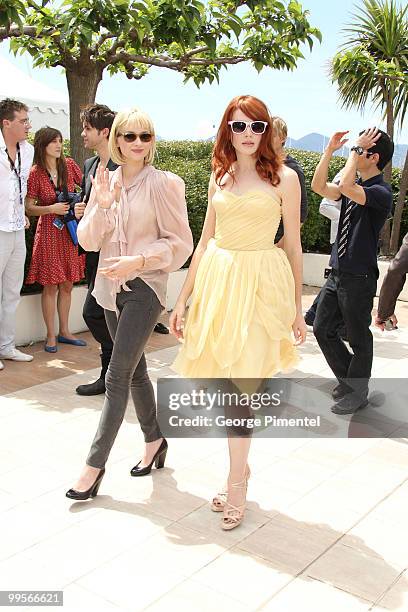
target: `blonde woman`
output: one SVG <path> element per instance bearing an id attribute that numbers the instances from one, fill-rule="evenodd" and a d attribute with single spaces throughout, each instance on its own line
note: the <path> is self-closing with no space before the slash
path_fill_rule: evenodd
<path id="1" fill-rule="evenodd" d="M 162 437 L 156 417 L 156 405 L 152 386 L 147 372 L 144 348 L 164 306 L 168 273 L 181 267 L 193 250 L 192 236 L 188 223 L 183 179 L 174 174 L 155 169 L 152 164 L 155 153 L 155 131 L 150 117 L 139 109 L 118 112 L 112 127 L 109 140 L 110 158 L 120 166 L 112 173 L 100 166 L 94 180 L 90 199 L 78 228 L 79 243 L 88 251 L 101 251 L 93 295 L 104 309 L 107 324 L 114 343 L 112 356 L 106 377 L 106 397 L 98 428 L 84 468 L 74 488 L 65 493 L 71 499 L 83 500 L 96 495 L 105 471 L 105 465 L 124 416 L 130 391 L 145 441 L 144 456 L 131 471 L 132 476 L 140 476 L 150 473 L 153 463 L 158 467 L 163 467 L 167 450 L 167 441 Z"/>

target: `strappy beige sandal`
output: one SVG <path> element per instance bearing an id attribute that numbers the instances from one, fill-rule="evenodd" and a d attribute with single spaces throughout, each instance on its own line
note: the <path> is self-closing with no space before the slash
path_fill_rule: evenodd
<path id="1" fill-rule="evenodd" d="M 227 501 L 227 488 L 226 485 L 222 491 L 216 494 L 212 500 L 210 507 L 212 511 L 217 512 L 222 512 Z"/>
<path id="2" fill-rule="evenodd" d="M 222 528 L 224 530 L 231 530 L 239 526 L 243 520 L 246 503 L 246 498 L 244 504 L 237 506 L 235 506 L 226 501 L 224 507 L 223 511 Z M 248 480 L 246 479 L 241 482 L 237 483 L 231 483 L 231 488 L 237 488 L 245 490 L 245 498 L 246 495 Z"/>
<path id="3" fill-rule="evenodd" d="M 216 494 L 212 500 L 210 507 L 212 511 L 217 512 L 222 512 L 227 501 L 227 485 L 225 485 L 222 491 Z M 247 483 L 251 473 L 249 466 L 247 466 L 246 481 Z"/>

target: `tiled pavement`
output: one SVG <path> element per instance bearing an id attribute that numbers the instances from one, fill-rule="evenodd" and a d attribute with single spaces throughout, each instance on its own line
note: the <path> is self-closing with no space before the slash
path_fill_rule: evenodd
<path id="1" fill-rule="evenodd" d="M 250 459 L 252 471 L 245 522 L 236 530 L 224 533 L 219 527 L 220 516 L 209 511 L 208 501 L 224 479 L 227 462 L 226 440 L 171 439 L 166 468 L 144 478 L 132 479 L 128 472 L 139 456 L 143 442 L 130 405 L 114 448 L 99 495 L 92 501 L 74 504 L 63 496 L 81 468 L 98 421 L 102 397 L 82 398 L 73 393 L 74 387 L 97 374 L 98 358 L 95 346 L 87 333 L 89 344 L 85 349 L 62 347 L 56 356 L 45 355 L 40 344 L 29 348 L 36 354 L 33 364 L 6 363 L 0 377 L 0 590 L 64 589 L 64 610 L 76 611 L 200 610 L 298 612 L 408 610 L 408 532 L 406 521 L 408 502 L 408 427 L 400 427 L 392 439 L 319 439 L 295 438 L 254 440 Z M 389 378 L 407 377 L 408 303 L 397 306 L 402 329 L 385 335 L 375 330 L 374 374 Z M 148 363 L 153 380 L 167 374 L 176 350 L 173 338 L 153 335 L 149 346 Z M 310 332 L 295 378 L 329 375 L 329 371 Z M 313 297 L 313 289 L 304 298 L 305 307 Z"/>

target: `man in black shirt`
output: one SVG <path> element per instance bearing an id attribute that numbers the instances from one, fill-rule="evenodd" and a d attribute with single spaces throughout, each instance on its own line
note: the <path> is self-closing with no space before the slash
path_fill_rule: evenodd
<path id="1" fill-rule="evenodd" d="M 347 132 L 338 132 L 333 135 L 316 169 L 312 182 L 312 190 L 326 198 L 342 201 L 338 232 L 330 260 L 332 271 L 318 305 L 314 327 L 314 334 L 329 365 L 339 382 L 331 394 L 337 402 L 332 408 L 332 412 L 339 414 L 350 414 L 367 405 L 368 385 L 371 374 L 373 354 L 373 339 L 370 329 L 371 315 L 378 277 L 377 255 L 379 234 L 391 210 L 392 202 L 391 186 L 384 182 L 381 172 L 392 157 L 394 146 L 387 134 L 375 128 L 370 128 L 361 133 L 351 150 L 339 185 L 327 182 L 329 162 L 334 152 L 345 145 Z M 345 322 L 352 354 L 338 335 L 338 325 L 342 318 Z M 361 178 L 355 183 L 357 170 Z"/>
<path id="2" fill-rule="evenodd" d="M 78 219 L 82 217 L 92 189 L 91 176 L 95 176 L 96 171 L 100 162 L 110 170 L 115 170 L 118 166 L 110 159 L 108 141 L 115 114 L 111 109 L 104 105 L 92 104 L 83 109 L 80 117 L 83 129 L 82 134 L 84 145 L 87 149 L 95 150 L 97 155 L 86 160 L 84 164 L 84 169 L 81 194 L 82 202 L 75 206 L 75 213 Z M 102 367 L 100 376 L 94 383 L 79 385 L 75 391 L 80 395 L 95 395 L 105 393 L 105 378 L 113 348 L 113 343 L 106 324 L 103 308 L 97 303 L 92 293 L 94 286 L 99 260 L 99 252 L 86 252 L 86 276 L 88 284 L 88 290 L 83 309 L 83 317 L 93 336 L 101 345 L 101 363 Z"/>
<path id="3" fill-rule="evenodd" d="M 307 218 L 308 206 L 307 192 L 305 178 L 303 170 L 301 166 L 296 159 L 287 154 L 284 158 L 285 165 L 291 168 L 297 173 L 301 190 L 300 215 L 301 224 L 303 224 Z M 284 148 L 287 138 L 287 125 L 285 121 L 279 117 L 273 117 L 273 145 L 275 152 L 281 155 L 285 155 Z M 282 219 L 281 221 L 275 237 L 275 243 L 278 243 L 282 239 L 284 232 Z"/>

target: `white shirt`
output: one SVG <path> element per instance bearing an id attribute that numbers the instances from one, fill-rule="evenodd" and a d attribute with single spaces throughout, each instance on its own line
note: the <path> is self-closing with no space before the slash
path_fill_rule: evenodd
<path id="1" fill-rule="evenodd" d="M 323 198 L 320 204 L 319 211 L 323 216 L 325 216 L 331 220 L 330 235 L 330 243 L 332 244 L 335 242 L 337 234 L 340 215 L 341 207 L 342 200 L 331 200 L 327 198 Z M 334 178 L 332 182 L 340 181 L 341 172 L 339 172 Z"/>
<path id="2" fill-rule="evenodd" d="M 12 232 L 24 229 L 25 221 L 25 212 L 24 203 L 27 191 L 27 182 L 30 169 L 33 161 L 34 147 L 26 141 L 19 142 L 20 147 L 21 169 L 18 165 L 18 155 L 16 155 L 15 166 L 20 176 L 22 193 L 20 198 L 20 193 L 19 182 L 15 172 L 11 169 L 2 132 L 0 131 L 0 231 Z"/>

